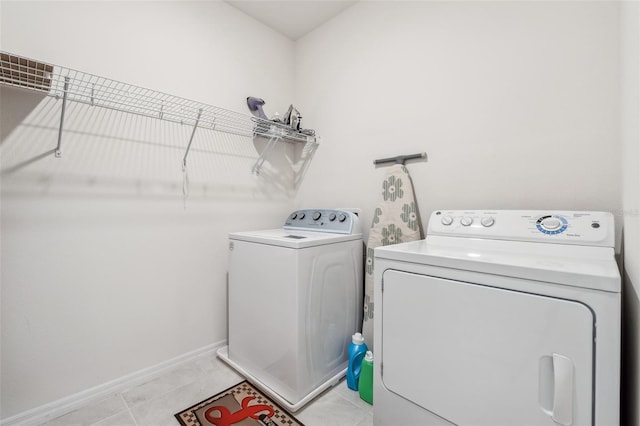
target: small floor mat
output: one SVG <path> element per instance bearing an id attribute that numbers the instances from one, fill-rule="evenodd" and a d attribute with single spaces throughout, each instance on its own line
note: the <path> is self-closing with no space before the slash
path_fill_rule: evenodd
<path id="1" fill-rule="evenodd" d="M 183 426 L 228 426 L 232 425 L 249 426 L 304 426 L 302 423 L 266 396 L 246 380 L 174 415 Z"/>

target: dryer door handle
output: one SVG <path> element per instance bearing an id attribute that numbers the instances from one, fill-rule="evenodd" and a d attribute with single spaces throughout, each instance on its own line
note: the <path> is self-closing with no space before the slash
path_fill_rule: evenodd
<path id="1" fill-rule="evenodd" d="M 572 360 L 565 356 L 553 353 L 552 356 L 544 356 L 540 359 L 539 370 L 539 400 L 540 408 L 558 424 L 565 426 L 571 426 L 573 421 L 574 379 L 574 368 Z"/>
<path id="2" fill-rule="evenodd" d="M 553 353 L 552 357 L 553 359 L 554 381 L 553 414 L 552 419 L 556 422 L 562 425 L 568 426 L 572 424 L 573 420 L 574 378 L 573 363 L 571 359 L 565 356 Z"/>

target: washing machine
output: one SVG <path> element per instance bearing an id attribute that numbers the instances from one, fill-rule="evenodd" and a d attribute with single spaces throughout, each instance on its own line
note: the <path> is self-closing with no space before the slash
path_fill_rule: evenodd
<path id="1" fill-rule="evenodd" d="M 619 426 L 621 286 L 619 270 L 614 257 L 614 219 L 610 213 L 597 212 L 545 211 L 435 211 L 430 217 L 426 240 L 376 248 L 374 256 L 374 295 L 376 306 L 374 321 L 374 425 L 542 426 L 546 425 Z"/>
<path id="2" fill-rule="evenodd" d="M 345 375 L 348 362 L 348 348 L 353 333 L 361 328 L 363 288 L 363 241 L 358 216 L 351 211 L 327 209 L 296 210 L 288 216 L 282 228 L 258 231 L 232 233 L 229 237 L 228 330 L 228 346 L 218 351 L 218 356 L 279 403 L 291 411 L 297 410 L 327 388 L 337 383 Z"/>

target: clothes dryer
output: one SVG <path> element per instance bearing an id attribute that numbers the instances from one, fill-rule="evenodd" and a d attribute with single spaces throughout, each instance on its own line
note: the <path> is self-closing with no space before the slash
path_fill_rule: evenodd
<path id="1" fill-rule="evenodd" d="M 513 211 L 436 211 L 430 216 L 426 240 L 374 249 L 376 313 L 374 319 L 374 425 L 542 426 L 546 425 L 619 426 L 621 281 L 614 255 L 614 220 L 612 214 L 598 212 Z"/>
<path id="2" fill-rule="evenodd" d="M 361 328 L 363 288 L 363 244 L 360 225 L 357 215 L 345 210 L 297 210 L 288 216 L 283 227 L 278 229 L 232 233 L 229 237 L 229 325 L 228 346 L 217 352 L 220 357 L 250 381 L 291 411 L 297 410 L 327 388 L 335 384 L 344 376 L 348 362 L 348 348 L 352 334 Z"/>

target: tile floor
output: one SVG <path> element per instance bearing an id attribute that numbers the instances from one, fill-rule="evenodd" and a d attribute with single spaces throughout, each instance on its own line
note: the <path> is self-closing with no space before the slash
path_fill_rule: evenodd
<path id="1" fill-rule="evenodd" d="M 214 352 L 198 357 L 148 382 L 111 396 L 105 399 L 44 423 L 47 426 L 179 426 L 174 414 L 184 409 L 240 382 L 244 379 L 216 357 Z M 343 379 L 338 385 L 326 391 L 294 415 L 308 426 L 362 426 L 372 425 L 373 420 L 372 406 L 361 400 L 357 393 L 348 389 Z"/>

